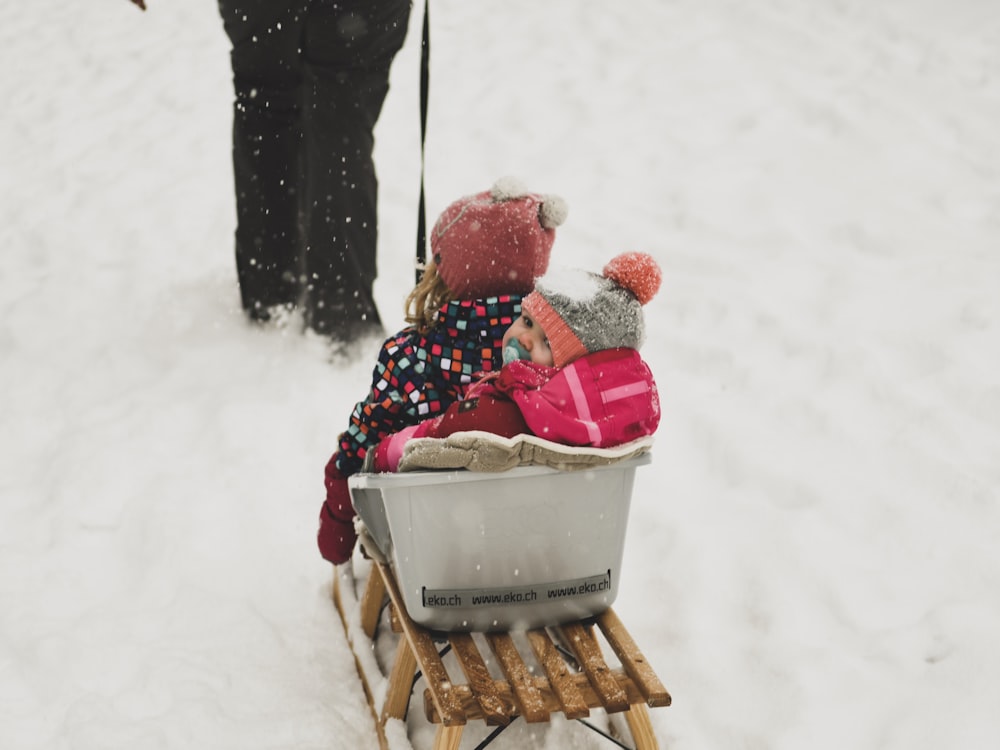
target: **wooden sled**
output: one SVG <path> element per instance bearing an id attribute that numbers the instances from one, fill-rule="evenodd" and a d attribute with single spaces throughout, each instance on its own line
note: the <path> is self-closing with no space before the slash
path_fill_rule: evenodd
<path id="1" fill-rule="evenodd" d="M 670 705 L 671 698 L 611 607 L 617 592 L 635 468 L 650 463 L 649 455 L 632 444 L 614 451 L 568 449 L 530 436 L 548 456 L 589 465 L 566 468 L 523 464 L 500 473 L 463 470 L 353 475 L 349 482 L 354 506 L 361 521 L 362 548 L 376 559 L 355 558 L 358 573 L 368 570 L 364 585 L 340 567 L 333 592 L 372 710 L 383 750 L 411 747 L 405 721 L 418 675 L 424 681 L 423 708 L 426 719 L 436 726 L 433 750 L 458 750 L 466 724 L 478 721 L 494 728 L 477 748 L 482 748 L 519 717 L 527 723 L 549 722 L 555 715 L 582 721 L 597 709 L 613 731 L 611 716 L 621 714 L 626 719 L 618 734 L 631 734 L 637 750 L 658 748 L 647 708 Z"/>
<path id="2" fill-rule="evenodd" d="M 551 627 L 538 627 L 522 632 L 442 633 L 429 630 L 411 620 L 390 564 L 372 561 L 360 601 L 353 590 L 353 578 L 336 569 L 332 594 L 347 634 L 372 713 L 382 750 L 395 750 L 399 745 L 390 739 L 406 729 L 404 723 L 418 677 L 424 680 L 423 709 L 426 719 L 437 726 L 433 750 L 458 750 L 467 723 L 480 720 L 493 729 L 477 748 L 483 748 L 519 716 L 529 723 L 547 722 L 556 714 L 583 721 L 594 708 L 612 714 L 623 713 L 636 750 L 659 749 L 647 707 L 669 706 L 672 699 L 612 608 L 592 617 Z M 396 643 L 387 677 L 374 661 L 373 647 L 386 601 L 389 605 L 388 622 Z M 448 670 L 441 654 L 449 649 L 460 668 Z M 608 665 L 604 653 L 610 649 L 620 663 Z"/>

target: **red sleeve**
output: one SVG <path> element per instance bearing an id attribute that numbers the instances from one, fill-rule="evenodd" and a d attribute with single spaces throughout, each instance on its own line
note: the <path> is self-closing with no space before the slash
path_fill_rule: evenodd
<path id="1" fill-rule="evenodd" d="M 501 394 L 487 392 L 480 395 L 473 395 L 463 401 L 452 404 L 443 415 L 428 422 L 426 437 L 441 438 L 457 432 L 474 431 L 483 431 L 506 437 L 511 437 L 518 434 L 530 433 L 519 408 L 515 403 Z"/>

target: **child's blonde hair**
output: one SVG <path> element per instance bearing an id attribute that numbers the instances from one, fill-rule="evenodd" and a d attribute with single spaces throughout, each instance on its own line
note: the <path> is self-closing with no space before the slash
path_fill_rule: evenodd
<path id="1" fill-rule="evenodd" d="M 438 273 L 436 264 L 432 258 L 427 264 L 419 281 L 407 297 L 405 303 L 406 323 L 415 325 L 420 333 L 425 333 L 435 325 L 438 312 L 442 306 L 456 298 Z"/>

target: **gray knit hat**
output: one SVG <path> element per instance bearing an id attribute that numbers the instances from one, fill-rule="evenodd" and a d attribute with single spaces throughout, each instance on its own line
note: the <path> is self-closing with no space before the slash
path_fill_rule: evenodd
<path id="1" fill-rule="evenodd" d="M 662 278 L 660 267 L 650 255 L 642 253 L 627 253 L 617 256 L 605 266 L 601 275 L 579 270 L 553 270 L 536 280 L 535 291 L 523 298 L 522 307 L 543 329 L 549 342 L 555 366 L 561 367 L 588 353 L 619 347 L 638 349 L 644 340 L 644 324 L 642 308 L 659 290 Z"/>

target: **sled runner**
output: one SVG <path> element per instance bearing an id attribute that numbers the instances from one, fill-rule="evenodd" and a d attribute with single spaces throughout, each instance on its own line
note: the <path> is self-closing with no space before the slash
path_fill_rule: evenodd
<path id="1" fill-rule="evenodd" d="M 519 717 L 530 723 L 550 721 L 554 714 L 583 721 L 595 710 L 623 715 L 637 750 L 658 749 L 647 708 L 670 705 L 670 696 L 610 605 L 616 596 L 634 469 L 650 461 L 646 453 L 575 471 L 560 471 L 549 466 L 520 466 L 500 474 L 469 471 L 420 471 L 387 475 L 360 474 L 350 479 L 352 498 L 361 521 L 363 560 L 356 556 L 352 574 L 345 565 L 336 572 L 333 594 L 368 697 L 383 750 L 410 747 L 404 722 L 418 678 L 423 680 L 423 714 L 436 728 L 433 750 L 457 750 L 467 723 L 480 721 L 492 729 L 477 747 L 482 748 Z"/>

